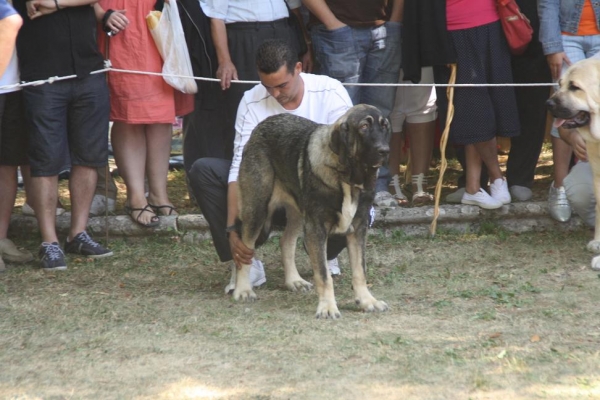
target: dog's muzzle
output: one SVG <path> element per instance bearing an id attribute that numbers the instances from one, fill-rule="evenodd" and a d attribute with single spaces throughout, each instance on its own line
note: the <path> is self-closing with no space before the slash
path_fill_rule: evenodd
<path id="1" fill-rule="evenodd" d="M 585 111 L 571 110 L 561 105 L 560 101 L 553 97 L 552 97 L 546 101 L 547 108 L 555 119 L 554 124 L 555 127 L 563 127 L 568 129 L 572 129 L 584 126 L 589 125 L 591 117 L 589 112 Z"/>

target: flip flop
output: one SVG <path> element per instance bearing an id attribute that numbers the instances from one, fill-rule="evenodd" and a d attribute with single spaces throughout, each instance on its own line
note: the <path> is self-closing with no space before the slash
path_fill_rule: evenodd
<path id="1" fill-rule="evenodd" d="M 177 215 L 175 206 L 169 205 L 156 205 L 148 204 L 153 210 L 157 215 L 158 215 L 167 216 L 173 215 L 174 212 L 176 213 L 174 215 Z M 168 212 L 165 214 L 160 210 L 164 208 L 168 209 Z"/>
<path id="2" fill-rule="evenodd" d="M 148 204 L 142 208 L 133 208 L 125 205 L 125 211 L 130 217 L 133 221 L 140 225 L 144 227 L 154 227 L 160 224 L 160 221 L 157 215 L 155 215 L 151 218 L 151 222 L 147 223 L 140 222 L 140 217 L 144 211 L 145 212 L 155 214 L 151 206 Z M 132 212 L 139 211 L 137 218 L 134 218 Z"/>

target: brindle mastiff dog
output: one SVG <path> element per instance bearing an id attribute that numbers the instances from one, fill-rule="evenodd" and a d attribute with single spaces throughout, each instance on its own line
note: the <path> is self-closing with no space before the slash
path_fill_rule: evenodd
<path id="1" fill-rule="evenodd" d="M 281 114 L 267 118 L 256 127 L 244 149 L 238 180 L 240 213 L 237 224 L 243 243 L 252 250 L 267 238 L 271 227 L 271 217 L 276 209 L 285 208 L 287 223 L 280 242 L 281 246 L 286 286 L 292 290 L 308 290 L 313 286 L 299 276 L 295 263 L 295 249 L 298 236 L 304 229 L 304 241 L 313 269 L 319 300 L 316 317 L 337 319 L 341 316 L 336 303 L 331 275 L 327 266 L 326 249 L 328 238 L 334 235 L 342 235 L 346 237 L 356 303 L 365 311 L 386 311 L 389 305 L 372 297 L 367 287 L 365 273 L 365 248 L 370 208 L 373 201 L 375 182 L 379 168 L 387 158 L 389 152 L 390 124 L 377 108 L 366 105 L 357 105 L 349 110 L 332 125 L 321 125 L 304 118 L 288 114 Z M 244 265 L 238 272 L 233 296 L 235 300 L 255 300 L 256 296 L 249 280 L 250 265 Z"/>
<path id="2" fill-rule="evenodd" d="M 546 103 L 551 113 L 556 118 L 554 126 L 572 129 L 576 129 L 586 143 L 587 155 L 593 174 L 595 196 L 597 200 L 596 206 L 595 233 L 594 239 L 588 243 L 587 247 L 591 252 L 600 253 L 600 197 L 600 59 L 587 59 L 578 62 L 569 67 L 559 81 L 559 88 Z M 592 261 L 592 269 L 600 269 L 600 256 L 595 256 Z"/>

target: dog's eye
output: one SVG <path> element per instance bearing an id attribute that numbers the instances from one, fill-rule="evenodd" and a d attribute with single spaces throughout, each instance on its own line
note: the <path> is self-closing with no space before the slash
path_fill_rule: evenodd
<path id="1" fill-rule="evenodd" d="M 579 87 L 574 84 L 575 83 L 570 82 L 569 85 L 569 90 L 571 91 L 575 91 L 582 90 Z"/>

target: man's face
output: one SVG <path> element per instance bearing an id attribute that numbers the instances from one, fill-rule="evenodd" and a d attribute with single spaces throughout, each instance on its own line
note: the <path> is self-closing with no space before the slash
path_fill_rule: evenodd
<path id="1" fill-rule="evenodd" d="M 289 72 L 286 65 L 281 66 L 278 71 L 270 74 L 263 73 L 259 71 L 260 82 L 264 85 L 268 92 L 272 96 L 284 107 L 294 102 L 297 98 L 302 87 L 301 82 L 300 73 L 302 69 L 301 65 L 298 61 L 292 73 Z"/>

